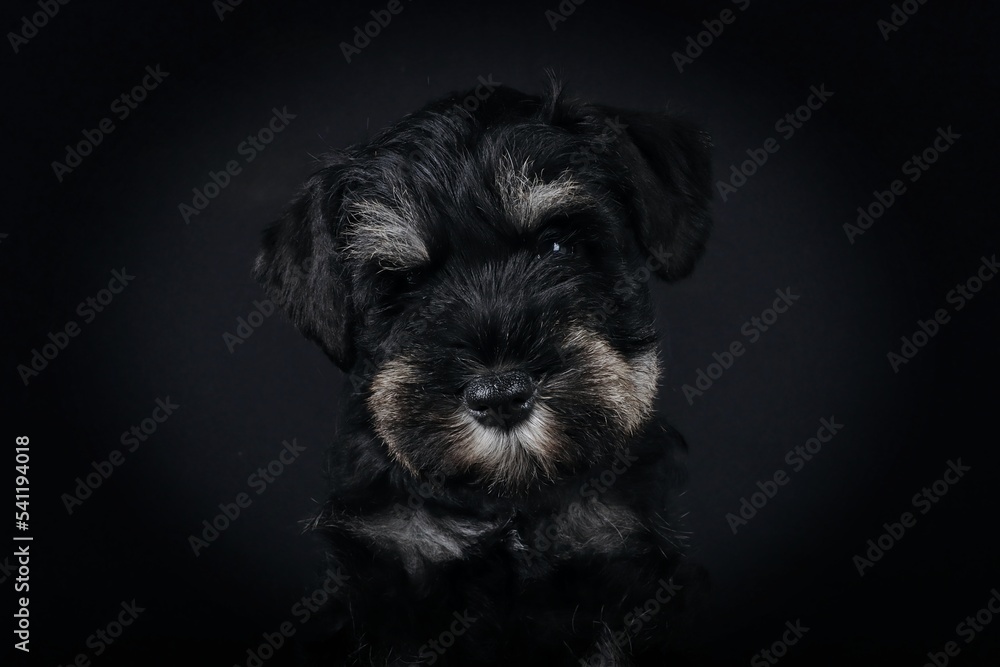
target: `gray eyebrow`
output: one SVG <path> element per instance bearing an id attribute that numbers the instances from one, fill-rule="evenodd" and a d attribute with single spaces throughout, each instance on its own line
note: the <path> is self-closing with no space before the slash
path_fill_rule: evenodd
<path id="1" fill-rule="evenodd" d="M 417 226 L 418 213 L 415 205 L 406 191 L 399 191 L 393 205 L 371 199 L 362 199 L 348 204 L 346 208 L 350 223 L 346 232 L 347 244 L 344 249 L 349 256 L 363 260 L 375 260 L 403 268 L 421 265 L 429 260 L 429 249 Z"/>
<path id="2" fill-rule="evenodd" d="M 499 171 L 497 177 L 497 185 L 505 208 L 521 231 L 529 231 L 535 228 L 548 217 L 555 214 L 571 212 L 596 205 L 596 201 L 591 193 L 567 171 L 562 172 L 556 179 L 546 182 L 536 175 L 529 175 L 531 167 L 530 160 L 517 167 L 509 157 Z"/>

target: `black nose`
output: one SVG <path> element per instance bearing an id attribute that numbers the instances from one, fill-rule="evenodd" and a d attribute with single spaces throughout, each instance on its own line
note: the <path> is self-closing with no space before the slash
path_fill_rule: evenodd
<path id="1" fill-rule="evenodd" d="M 534 385 L 531 379 L 526 373 L 518 371 L 510 371 L 502 373 L 482 375 L 471 381 L 464 391 L 464 400 L 469 411 L 482 423 L 507 429 L 522 420 L 530 413 L 533 401 Z"/>

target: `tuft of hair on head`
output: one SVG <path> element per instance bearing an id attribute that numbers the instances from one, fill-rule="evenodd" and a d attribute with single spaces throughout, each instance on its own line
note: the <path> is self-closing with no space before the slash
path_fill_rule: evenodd
<path id="1" fill-rule="evenodd" d="M 561 125 L 570 119 L 570 106 L 564 96 L 565 83 L 553 68 L 545 68 L 544 73 L 543 91 L 541 99 L 541 116 L 543 121 L 556 125 Z"/>

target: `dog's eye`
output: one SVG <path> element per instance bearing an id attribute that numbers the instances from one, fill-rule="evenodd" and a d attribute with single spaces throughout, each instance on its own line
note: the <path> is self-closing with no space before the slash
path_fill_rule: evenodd
<path id="1" fill-rule="evenodd" d="M 410 269 L 394 271 L 393 274 L 396 280 L 397 284 L 404 288 L 411 288 L 419 285 L 423 282 L 427 275 L 427 270 L 423 268 L 412 268 Z"/>
<path id="2" fill-rule="evenodd" d="M 574 245 L 569 243 L 557 241 L 548 241 L 540 244 L 537 249 L 536 254 L 536 258 L 540 258 L 547 255 L 564 256 L 570 256 L 574 254 Z"/>
<path id="3" fill-rule="evenodd" d="M 401 292 L 406 292 L 422 284 L 426 276 L 426 270 L 422 269 L 404 269 L 395 268 L 393 269 L 383 269 L 377 272 L 376 277 L 376 283 L 380 292 L 385 295 L 397 294 Z"/>

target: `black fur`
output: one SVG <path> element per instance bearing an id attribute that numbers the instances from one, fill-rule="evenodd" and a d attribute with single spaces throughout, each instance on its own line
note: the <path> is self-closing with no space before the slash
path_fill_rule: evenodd
<path id="1" fill-rule="evenodd" d="M 682 438 L 650 412 L 642 390 L 657 344 L 647 281 L 651 270 L 669 281 L 687 275 L 702 252 L 709 229 L 710 171 L 707 137 L 688 124 L 660 113 L 640 113 L 566 101 L 556 85 L 542 98 L 500 87 L 484 100 L 459 93 L 427 106 L 362 144 L 331 156 L 295 199 L 285 216 L 267 231 L 254 273 L 305 334 L 320 345 L 353 382 L 340 433 L 330 455 L 331 497 L 309 526 L 330 538 L 331 562 L 349 578 L 330 607 L 320 665 L 630 665 L 662 660 L 671 625 L 694 581 L 685 576 L 675 496 L 684 485 Z M 474 377 L 510 369 L 528 374 L 536 385 L 538 423 L 518 433 L 516 443 L 540 443 L 508 459 L 482 445 L 500 426 L 466 427 L 462 391 Z M 399 262 L 368 248 L 366 201 L 400 211 L 422 250 L 420 261 Z M 550 184 L 566 197 L 529 231 L 519 226 L 504 185 L 514 173 L 524 177 L 520 184 Z M 634 611 L 656 597 L 669 601 Z"/>

